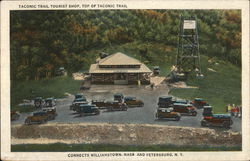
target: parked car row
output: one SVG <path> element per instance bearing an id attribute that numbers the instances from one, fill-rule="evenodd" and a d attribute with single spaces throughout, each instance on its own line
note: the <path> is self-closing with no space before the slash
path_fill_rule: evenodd
<path id="1" fill-rule="evenodd" d="M 80 114 L 80 116 L 82 116 L 88 114 L 96 114 L 94 115 L 100 114 L 100 110 L 102 109 L 106 109 L 108 111 L 127 111 L 128 107 L 143 107 L 144 105 L 143 101 L 138 99 L 135 97 L 128 96 L 124 97 L 124 95 L 120 93 L 117 93 L 113 95 L 114 99 L 112 101 L 108 100 L 103 100 L 105 99 L 99 100 L 93 100 L 90 102 L 88 102 L 85 96 L 81 94 L 76 94 L 74 100 L 70 106 L 70 110 L 74 111 Z"/>
<path id="2" fill-rule="evenodd" d="M 74 100 L 70 106 L 70 110 L 74 111 L 80 114 L 80 116 L 91 115 L 99 115 L 100 113 L 100 109 L 105 109 L 109 111 L 127 111 L 128 106 L 127 105 L 124 101 L 124 96 L 121 94 L 116 94 L 114 95 L 114 99 L 113 101 L 97 100 L 92 100 L 90 103 L 87 101 L 85 96 L 81 94 L 76 94 Z M 139 102 L 141 103 L 140 105 L 143 103 Z"/>
<path id="3" fill-rule="evenodd" d="M 158 100 L 158 107 L 156 113 L 156 118 L 158 119 L 162 119 L 164 118 L 169 119 L 173 118 L 178 121 L 181 119 L 181 115 L 187 115 L 196 116 L 197 114 L 196 108 L 194 107 L 190 101 L 186 100 L 179 100 L 175 99 L 171 96 L 160 96 Z"/>
<path id="4" fill-rule="evenodd" d="M 233 123 L 233 122 L 230 115 L 228 114 L 213 114 L 212 108 L 204 99 L 200 98 L 196 98 L 192 101 L 186 100 L 179 100 L 175 99 L 171 96 L 160 96 L 158 102 L 158 107 L 156 111 L 156 118 L 159 119 L 173 119 L 177 121 L 179 121 L 180 120 L 182 115 L 186 115 L 195 116 L 197 115 L 197 108 L 203 108 L 203 118 L 201 121 L 201 126 L 207 127 L 210 126 L 219 126 L 229 128 Z"/>
<path id="5" fill-rule="evenodd" d="M 197 109 L 203 108 L 202 116 L 203 114 L 203 118 L 201 121 L 201 126 L 207 127 L 210 126 L 219 126 L 229 128 L 233 123 L 230 114 L 213 114 L 213 108 L 204 99 L 200 98 L 195 98 L 193 101 L 177 99 L 171 96 L 162 96 L 158 98 L 158 101 L 155 116 L 158 119 L 167 119 L 179 121 L 183 115 L 196 117 L 197 113 Z M 77 113 L 81 116 L 92 115 L 99 115 L 102 109 L 106 109 L 108 111 L 127 111 L 128 107 L 144 107 L 144 102 L 136 98 L 137 97 L 125 96 L 120 93 L 115 93 L 112 101 L 103 100 L 93 100 L 89 102 L 83 94 L 76 94 L 72 103 L 69 109 Z M 34 98 L 34 105 L 39 109 L 31 115 L 25 119 L 25 124 L 29 125 L 35 123 L 45 123 L 50 120 L 54 120 L 57 116 L 56 109 L 56 100 L 53 98 L 49 98 L 43 99 L 40 97 Z M 19 119 L 20 115 L 18 111 L 11 111 L 11 121 Z"/>

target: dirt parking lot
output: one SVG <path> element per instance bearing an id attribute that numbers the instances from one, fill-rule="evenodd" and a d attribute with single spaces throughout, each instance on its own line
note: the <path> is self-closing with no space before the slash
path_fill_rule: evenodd
<path id="1" fill-rule="evenodd" d="M 166 84 L 164 84 L 152 89 L 148 86 L 141 86 L 131 85 L 127 86 L 119 85 L 92 85 L 90 89 L 82 92 L 86 97 L 88 101 L 95 99 L 113 100 L 113 95 L 116 93 L 122 93 L 126 96 L 135 96 L 139 99 L 144 100 L 144 107 L 129 108 L 128 111 L 120 111 L 108 112 L 105 110 L 101 111 L 100 115 L 94 116 L 86 116 L 80 117 L 73 112 L 69 110 L 69 106 L 71 105 L 75 95 L 71 95 L 63 99 L 58 99 L 57 102 L 57 107 L 56 105 L 58 115 L 55 120 L 47 122 L 50 123 L 101 123 L 124 124 L 156 124 L 172 126 L 193 127 L 201 127 L 200 122 L 202 118 L 202 110 L 198 110 L 198 115 L 194 117 L 192 116 L 182 116 L 180 121 L 162 120 L 155 120 L 155 114 L 157 106 L 158 97 L 164 95 L 168 95 L 169 89 Z M 241 132 L 241 118 L 233 118 L 233 124 L 230 131 Z M 12 120 L 12 124 L 23 124 L 26 117 L 32 113 L 22 113 L 19 120 L 13 121 Z M 213 128 L 221 131 L 229 129 L 219 128 Z"/>

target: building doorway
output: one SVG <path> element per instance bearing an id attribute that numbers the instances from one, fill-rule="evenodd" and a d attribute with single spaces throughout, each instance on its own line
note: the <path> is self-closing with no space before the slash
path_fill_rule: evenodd
<path id="1" fill-rule="evenodd" d="M 120 85 L 124 84 L 128 84 L 128 79 L 126 78 L 128 78 L 126 73 L 116 73 L 115 76 L 114 84 L 120 84 Z"/>

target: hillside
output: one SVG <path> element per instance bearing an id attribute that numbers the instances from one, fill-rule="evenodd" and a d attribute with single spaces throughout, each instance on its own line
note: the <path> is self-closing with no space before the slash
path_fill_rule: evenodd
<path id="1" fill-rule="evenodd" d="M 216 57 L 230 62 L 239 67 L 241 64 L 241 15 L 240 10 L 99 10 L 95 11 L 84 10 L 80 11 L 11 11 L 10 15 L 11 21 L 10 29 L 11 33 L 11 80 L 34 80 L 53 77 L 57 68 L 64 66 L 70 73 L 82 70 L 87 70 L 89 66 L 95 59 L 99 55 L 98 51 L 117 52 L 121 46 L 125 45 L 124 52 L 132 55 L 146 62 L 153 64 L 173 64 L 177 51 L 179 20 L 179 15 L 190 16 L 197 16 L 200 39 L 200 53 L 209 57 Z"/>
<path id="2" fill-rule="evenodd" d="M 241 14 L 240 10 L 130 10 L 60 11 L 11 11 L 10 15 L 11 21 L 10 31 L 11 59 L 11 103 L 13 107 L 24 98 L 33 98 L 37 96 L 50 97 L 50 96 L 59 97 L 63 96 L 64 92 L 77 92 L 80 82 L 75 81 L 67 77 L 55 77 L 55 71 L 60 67 L 65 67 L 69 74 L 80 71 L 88 71 L 90 64 L 94 62 L 101 52 L 106 52 L 111 54 L 119 51 L 136 58 L 144 63 L 149 67 L 156 66 L 160 66 L 162 76 L 166 76 L 169 72 L 171 67 L 176 61 L 178 39 L 179 19 L 180 15 L 188 16 L 192 15 L 197 16 L 198 22 L 200 46 L 200 53 L 202 56 L 201 70 L 205 77 L 204 79 L 197 79 L 191 76 L 187 82 L 190 85 L 199 87 L 199 89 L 173 89 L 170 94 L 183 98 L 192 99 L 196 97 L 203 97 L 209 101 L 215 108 L 215 112 L 224 112 L 225 105 L 229 103 L 241 104 Z"/>
<path id="3" fill-rule="evenodd" d="M 187 81 L 187 85 L 199 87 L 196 89 L 172 89 L 169 93 L 173 95 L 185 99 L 189 99 L 191 100 L 197 97 L 205 98 L 213 108 L 214 113 L 226 113 L 226 107 L 229 103 L 239 105 L 241 104 L 241 69 L 229 63 L 222 60 L 216 59 L 208 59 L 207 57 L 203 56 L 201 60 L 202 70 L 203 75 L 204 73 L 205 78 L 198 78 L 190 76 Z"/>

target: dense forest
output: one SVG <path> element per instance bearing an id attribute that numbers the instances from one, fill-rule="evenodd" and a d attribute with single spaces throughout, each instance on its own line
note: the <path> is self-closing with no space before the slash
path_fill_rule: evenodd
<path id="1" fill-rule="evenodd" d="M 133 43 L 137 44 L 138 54 L 146 61 L 152 61 L 152 54 L 147 53 L 147 48 L 160 44 L 169 47 L 170 56 L 174 57 L 177 53 L 179 23 L 180 23 L 179 15 L 190 16 L 197 16 L 200 39 L 200 53 L 209 57 L 215 57 L 226 60 L 237 66 L 241 67 L 241 14 L 240 10 L 105 10 L 59 11 L 40 11 L 11 11 L 10 17 L 11 77 L 12 80 L 35 80 L 53 77 L 56 70 L 60 67 L 65 67 L 69 73 L 75 72 L 83 69 L 87 69 L 99 53 L 94 54 L 90 54 L 90 50 L 100 49 L 111 46 Z M 152 53 L 156 56 L 162 56 L 157 53 Z M 161 59 L 164 61 L 165 57 Z"/>

